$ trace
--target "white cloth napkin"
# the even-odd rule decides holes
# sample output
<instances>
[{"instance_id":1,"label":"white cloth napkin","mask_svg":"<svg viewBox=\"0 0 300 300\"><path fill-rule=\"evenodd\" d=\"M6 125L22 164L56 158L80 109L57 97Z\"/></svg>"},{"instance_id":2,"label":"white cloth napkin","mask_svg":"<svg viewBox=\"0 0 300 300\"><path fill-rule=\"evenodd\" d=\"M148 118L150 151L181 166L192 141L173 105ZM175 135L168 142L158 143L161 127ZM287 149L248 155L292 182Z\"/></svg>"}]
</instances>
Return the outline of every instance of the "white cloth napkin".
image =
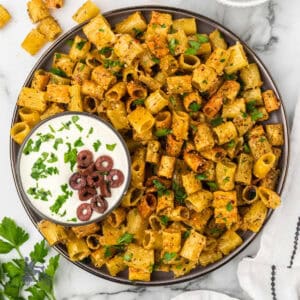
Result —
<instances>
[{"instance_id":1,"label":"white cloth napkin","mask_svg":"<svg viewBox=\"0 0 300 300\"><path fill-rule=\"evenodd\" d=\"M227 295L212 291L206 290L199 290L195 291L191 291L183 293L171 299L174 300L238 300L237 298L233 298L228 296Z\"/></svg>"},{"instance_id":2,"label":"white cloth napkin","mask_svg":"<svg viewBox=\"0 0 300 300\"><path fill-rule=\"evenodd\" d=\"M276 209L268 223L263 230L260 247L259 251L255 258L245 258L239 263L238 270L238 277L241 287L255 300L300 300L300 95L297 102L290 140L291 151L290 152L290 161L287 179L282 196L282 203L280 207Z\"/></svg>"}]
</instances>

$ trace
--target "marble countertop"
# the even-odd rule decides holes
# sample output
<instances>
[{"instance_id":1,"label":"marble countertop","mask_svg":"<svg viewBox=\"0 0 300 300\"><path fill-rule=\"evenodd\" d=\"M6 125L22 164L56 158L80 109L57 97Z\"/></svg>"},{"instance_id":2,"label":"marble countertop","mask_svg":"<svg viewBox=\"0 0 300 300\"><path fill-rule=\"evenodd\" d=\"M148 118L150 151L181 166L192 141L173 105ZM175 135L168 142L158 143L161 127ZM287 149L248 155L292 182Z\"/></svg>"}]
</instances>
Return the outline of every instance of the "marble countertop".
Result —
<instances>
[{"instance_id":1,"label":"marble countertop","mask_svg":"<svg viewBox=\"0 0 300 300\"><path fill-rule=\"evenodd\" d=\"M200 13L217 21L229 28L250 45L263 61L271 73L280 90L290 122L292 119L293 111L300 83L300 77L298 71L300 67L300 36L298 31L300 24L299 14L300 2L296 0L282 1L278 0L270 2L254 8L240 9L232 8L221 5L211 0L196 0L145 1L141 0L127 1L123 0L107 1L93 0L101 7L102 12L131 5L155 4L179 7ZM9 162L9 131L11 119L17 96L26 77L43 51L34 57L30 56L21 49L20 45L25 35L30 31L33 26L27 17L25 0L18 1L2 0L1 3L11 12L13 19L0 33L1 46L0 51L0 97L1 101L0 120L0 141L1 147L0 164L1 168L0 175L1 188L0 217L8 216L13 218L29 232L31 237L27 245L29 252L29 247L41 238L26 214L20 202L14 185ZM206 289L222 292L240 299L251 299L239 286L236 274L237 264L244 256L255 255L259 245L259 236L251 245L228 264L208 275L190 282L169 286L148 288L123 285L107 281L88 274L62 258L55 286L57 299L93 300L98 299L113 300L121 298L125 300L144 299L168 300L184 291ZM65 0L65 6L54 13L65 31L75 25L71 17L84 0L71 1Z\"/></svg>"}]
</instances>

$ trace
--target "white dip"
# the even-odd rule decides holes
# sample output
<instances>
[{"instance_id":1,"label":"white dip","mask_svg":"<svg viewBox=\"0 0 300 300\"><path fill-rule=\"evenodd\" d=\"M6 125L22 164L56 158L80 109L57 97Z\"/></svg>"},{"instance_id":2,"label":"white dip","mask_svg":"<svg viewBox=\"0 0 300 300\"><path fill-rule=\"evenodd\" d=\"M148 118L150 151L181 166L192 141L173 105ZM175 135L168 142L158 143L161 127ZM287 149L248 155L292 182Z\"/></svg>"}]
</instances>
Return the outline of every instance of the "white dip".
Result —
<instances>
[{"instance_id":1,"label":"white dip","mask_svg":"<svg viewBox=\"0 0 300 300\"><path fill-rule=\"evenodd\" d=\"M46 121L29 134L26 144L20 149L23 150L20 159L19 170L21 185L29 200L34 207L46 217L54 221L68 223L71 225L85 223L78 219L76 211L78 206L83 203L90 203L90 200L86 201L80 201L78 197L78 191L72 189L69 184L70 176L77 171L77 164L75 164L72 172L70 160L76 162L76 150L78 154L82 150L90 150L94 156L94 162L100 155L109 155L114 161L113 169L118 169L123 172L125 179L123 183L120 187L111 189L111 197L107 197L108 207L104 214L107 214L111 209L120 199L125 192L129 174L129 163L127 157L127 152L118 136L111 128L97 119L87 115L74 113L74 114L59 115L56 117ZM94 212L88 222L95 220L104 215Z\"/></svg>"}]
</instances>

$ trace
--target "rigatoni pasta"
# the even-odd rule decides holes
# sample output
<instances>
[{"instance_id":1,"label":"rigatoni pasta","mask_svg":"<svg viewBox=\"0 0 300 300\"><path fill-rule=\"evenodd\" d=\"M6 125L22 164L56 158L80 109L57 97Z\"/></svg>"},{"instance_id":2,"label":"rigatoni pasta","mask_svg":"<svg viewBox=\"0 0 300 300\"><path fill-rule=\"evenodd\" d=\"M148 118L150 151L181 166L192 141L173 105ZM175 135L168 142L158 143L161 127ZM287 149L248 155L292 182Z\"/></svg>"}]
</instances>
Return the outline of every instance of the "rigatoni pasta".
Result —
<instances>
[{"instance_id":1,"label":"rigatoni pasta","mask_svg":"<svg viewBox=\"0 0 300 300\"><path fill-rule=\"evenodd\" d=\"M89 257L95 268L105 267L113 277L128 267L128 279L150 281L153 270L170 271L177 277L186 274L199 265L204 267L221 259L239 247L243 241L239 231L259 231L265 220L268 208L276 208L280 203L280 198L275 190L280 171L281 146L285 143L282 124L265 124L271 113L280 107L280 102L272 90L262 90L263 82L257 65L249 62L242 45L238 42L228 48L227 43L218 29L208 34L199 32L194 18L173 19L171 14L153 11L148 24L141 12L135 12L112 27L91 1L87 1L74 17L79 23L92 17L83 27L83 33L75 36L67 53L58 52L54 54L52 69L35 71L30 87L23 87L18 100L20 121L12 125L11 136L15 142L21 144L33 126L43 119L66 110L87 112L105 119L124 137L131 155L131 180L130 185L119 206L103 221L87 226L69 229L44 221L38 226L51 245L59 243L65 244L70 258L75 261ZM52 39L58 31L51 17L45 16L39 25L40 31ZM25 45L34 52L38 47L29 40ZM31 13L37 20L42 13L31 8ZM54 27L48 35L47 23Z\"/></svg>"}]
</instances>

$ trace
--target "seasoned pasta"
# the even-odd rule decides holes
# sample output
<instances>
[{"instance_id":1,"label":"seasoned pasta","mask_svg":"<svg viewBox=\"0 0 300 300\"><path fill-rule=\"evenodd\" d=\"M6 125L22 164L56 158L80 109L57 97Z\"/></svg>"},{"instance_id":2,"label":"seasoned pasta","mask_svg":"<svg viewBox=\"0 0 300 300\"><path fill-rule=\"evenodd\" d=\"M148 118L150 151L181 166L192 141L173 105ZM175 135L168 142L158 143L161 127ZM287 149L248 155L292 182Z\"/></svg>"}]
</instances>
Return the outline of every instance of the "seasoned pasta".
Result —
<instances>
[{"instance_id":1,"label":"seasoned pasta","mask_svg":"<svg viewBox=\"0 0 300 300\"><path fill-rule=\"evenodd\" d=\"M276 208L280 203L280 196L274 191L279 174L280 147L285 143L282 124L263 124L259 122L269 118L269 114L280 107L280 101L272 90L262 91L263 82L257 65L249 62L242 45L238 42L229 46L218 29L208 34L198 32L195 18L173 19L172 15L156 11L151 13L149 24L140 12L136 12L120 22L112 25L100 14L91 1L87 1L73 17L78 23L94 16L83 28L84 35L76 35L68 53L55 53L51 71L39 70L34 73L31 87L23 87L18 100L20 121L12 126L11 135L15 142L21 143L34 125L46 117L66 110L87 112L98 115L112 124L124 137L131 155L131 184L120 205L104 220L99 223L67 229L46 221L41 222L39 228L51 245L59 243L65 244L71 260L76 261L89 257L93 266L99 268L105 265L109 273L114 276L128 267L129 280L149 281L154 270L173 272L175 277L183 276L199 265L204 267L221 259L243 243L240 231L244 230L259 231L265 220L268 208ZM51 22L47 14L30 9L33 20L44 18L44 23ZM47 1L49 3L63 3L60 1ZM41 23L40 27L46 32L46 27ZM38 50L32 45L31 53Z\"/></svg>"}]
</instances>

